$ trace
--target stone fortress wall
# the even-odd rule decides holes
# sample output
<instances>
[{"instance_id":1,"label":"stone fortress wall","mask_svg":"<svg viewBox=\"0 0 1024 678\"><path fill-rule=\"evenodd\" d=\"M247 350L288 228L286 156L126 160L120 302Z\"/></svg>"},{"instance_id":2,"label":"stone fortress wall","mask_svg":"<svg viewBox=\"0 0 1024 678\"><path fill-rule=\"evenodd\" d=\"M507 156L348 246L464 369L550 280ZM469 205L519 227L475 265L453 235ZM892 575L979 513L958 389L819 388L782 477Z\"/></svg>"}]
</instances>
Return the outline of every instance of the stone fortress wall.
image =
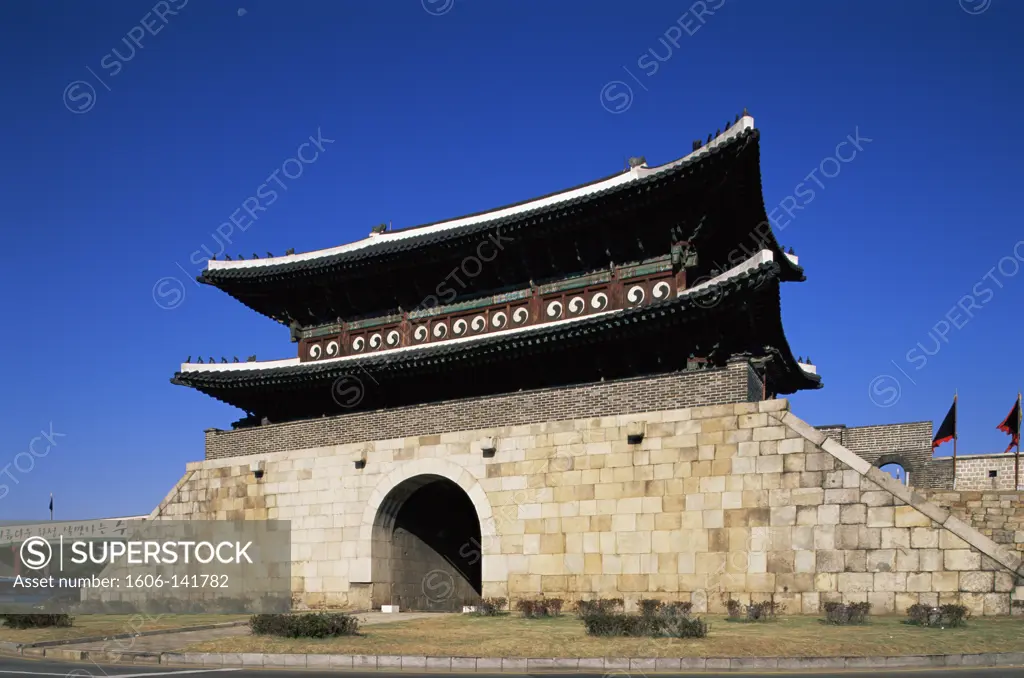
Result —
<instances>
[{"instance_id":1,"label":"stone fortress wall","mask_svg":"<svg viewBox=\"0 0 1024 678\"><path fill-rule=\"evenodd\" d=\"M369 413L235 431L207 433L207 461L189 464L185 475L151 516L155 518L282 519L292 520L293 592L299 604L366 608L394 601L395 582L409 582L411 561L398 568L392 526L401 521L401 505L413 489L429 482L446 483L470 501L480 525L479 535L465 533L459 553L478 563L483 596L584 598L614 596L634 602L645 597L691 600L698 610L722 611L726 597L755 601L772 597L792 612L814 613L827 601L870 601L875 613L901 611L913 603L962 602L978 614L1024 613L1011 602L1024 600L1020 499L975 499L968 493L928 494L900 484L836 438L846 438L857 447L858 429L818 431L791 414L787 400L758 401L760 386L748 365L738 362L725 368ZM439 576L464 590L465 571L449 558L421 576L425 595L427 578ZM901 448L921 435L923 423L892 431L875 426ZM1006 517L998 528L985 522L993 500ZM910 481L930 475L912 467Z\"/></svg>"}]
</instances>

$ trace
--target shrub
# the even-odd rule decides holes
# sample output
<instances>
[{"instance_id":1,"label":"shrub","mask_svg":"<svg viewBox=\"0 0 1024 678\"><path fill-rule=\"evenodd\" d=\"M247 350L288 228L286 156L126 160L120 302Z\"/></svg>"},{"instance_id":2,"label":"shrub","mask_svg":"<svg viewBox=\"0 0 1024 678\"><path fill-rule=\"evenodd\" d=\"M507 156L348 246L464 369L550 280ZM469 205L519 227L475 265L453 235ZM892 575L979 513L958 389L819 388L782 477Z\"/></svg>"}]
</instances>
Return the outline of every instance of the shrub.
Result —
<instances>
[{"instance_id":1,"label":"shrub","mask_svg":"<svg viewBox=\"0 0 1024 678\"><path fill-rule=\"evenodd\" d=\"M654 599L643 599L639 601L640 612L643 617L651 617L658 614L662 607L662 601Z\"/></svg>"},{"instance_id":2,"label":"shrub","mask_svg":"<svg viewBox=\"0 0 1024 678\"><path fill-rule=\"evenodd\" d=\"M587 635L608 637L615 636L637 637L643 636L685 638L706 637L708 630L707 623L698 618L692 619L685 616L669 616L660 614L640 615L595 612L582 617Z\"/></svg>"},{"instance_id":3,"label":"shrub","mask_svg":"<svg viewBox=\"0 0 1024 678\"><path fill-rule=\"evenodd\" d=\"M41 628L50 627L72 627L74 618L66 614L2 614L0 616L4 621L7 627L17 629Z\"/></svg>"},{"instance_id":4,"label":"shrub","mask_svg":"<svg viewBox=\"0 0 1024 678\"><path fill-rule=\"evenodd\" d=\"M744 605L738 601L730 599L726 603L729 619L733 621L744 621L748 622L771 621L775 619L786 607L773 601L766 601Z\"/></svg>"},{"instance_id":5,"label":"shrub","mask_svg":"<svg viewBox=\"0 0 1024 678\"><path fill-rule=\"evenodd\" d=\"M666 616L673 617L688 617L691 613L693 604L689 602L673 601L664 603L661 608L661 613Z\"/></svg>"},{"instance_id":6,"label":"shrub","mask_svg":"<svg viewBox=\"0 0 1024 678\"><path fill-rule=\"evenodd\" d=\"M295 615L281 614L259 614L251 616L249 624L254 635L271 635L294 638L322 638L352 635L356 635L358 631L358 619L348 614L338 613L319 612Z\"/></svg>"},{"instance_id":7,"label":"shrub","mask_svg":"<svg viewBox=\"0 0 1024 678\"><path fill-rule=\"evenodd\" d=\"M970 612L965 606L950 604L934 607L920 604L916 604L907 609L908 623L921 626L938 627L960 627L965 625L970 616Z\"/></svg>"},{"instance_id":8,"label":"shrub","mask_svg":"<svg viewBox=\"0 0 1024 678\"><path fill-rule=\"evenodd\" d=\"M827 623L838 625L844 625L861 624L865 622L870 608L870 604L866 602L845 604L837 602L826 602L823 606Z\"/></svg>"},{"instance_id":9,"label":"shrub","mask_svg":"<svg viewBox=\"0 0 1024 678\"><path fill-rule=\"evenodd\" d=\"M747 618L751 621L770 621L775 619L780 613L784 611L785 606L772 601L764 601L747 606Z\"/></svg>"},{"instance_id":10,"label":"shrub","mask_svg":"<svg viewBox=\"0 0 1024 678\"><path fill-rule=\"evenodd\" d=\"M960 627L965 625L970 617L970 612L966 606L950 604L940 606L941 617L946 621L946 625L950 627Z\"/></svg>"},{"instance_id":11,"label":"shrub","mask_svg":"<svg viewBox=\"0 0 1024 678\"><path fill-rule=\"evenodd\" d=\"M665 618L660 626L658 635L677 638L702 638L707 636L709 627L705 621L699 618L679 617Z\"/></svg>"},{"instance_id":12,"label":"shrub","mask_svg":"<svg viewBox=\"0 0 1024 678\"><path fill-rule=\"evenodd\" d=\"M581 600L576 602L576 610L577 616L581 618L590 614L601 613L608 614L621 611L624 605L623 599L619 598L611 598L609 599Z\"/></svg>"},{"instance_id":13,"label":"shrub","mask_svg":"<svg viewBox=\"0 0 1024 678\"><path fill-rule=\"evenodd\" d=\"M559 598L546 598L541 601L544 610L545 616L555 617L560 616L563 604L563 600Z\"/></svg>"},{"instance_id":14,"label":"shrub","mask_svg":"<svg viewBox=\"0 0 1024 678\"><path fill-rule=\"evenodd\" d=\"M558 598L542 598L537 600L527 600L525 599L517 601L516 608L525 618L532 618L553 617L560 616L563 600Z\"/></svg>"},{"instance_id":15,"label":"shrub","mask_svg":"<svg viewBox=\"0 0 1024 678\"><path fill-rule=\"evenodd\" d=\"M504 610L508 602L507 598L501 597L484 598L477 604L475 614L479 616L496 616Z\"/></svg>"}]
</instances>

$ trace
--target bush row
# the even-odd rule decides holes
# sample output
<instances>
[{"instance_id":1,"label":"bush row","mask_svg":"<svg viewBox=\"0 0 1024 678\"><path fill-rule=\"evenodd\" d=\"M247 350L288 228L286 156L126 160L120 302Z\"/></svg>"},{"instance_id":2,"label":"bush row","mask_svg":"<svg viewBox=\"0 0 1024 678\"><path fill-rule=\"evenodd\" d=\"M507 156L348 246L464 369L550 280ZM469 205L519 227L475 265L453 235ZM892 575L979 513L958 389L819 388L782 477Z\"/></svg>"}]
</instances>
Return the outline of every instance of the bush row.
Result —
<instances>
[{"instance_id":1,"label":"bush row","mask_svg":"<svg viewBox=\"0 0 1024 678\"><path fill-rule=\"evenodd\" d=\"M532 618L555 617L560 616L563 603L563 600L558 598L542 598L537 600L520 600L516 602L516 609L526 618Z\"/></svg>"},{"instance_id":2,"label":"bush row","mask_svg":"<svg viewBox=\"0 0 1024 678\"><path fill-rule=\"evenodd\" d=\"M861 624L865 622L870 609L870 604L866 602L858 603L850 603L846 604L837 602L827 602L822 605L825 615L825 621L831 624L840 625L844 625Z\"/></svg>"},{"instance_id":3,"label":"bush row","mask_svg":"<svg viewBox=\"0 0 1024 678\"><path fill-rule=\"evenodd\" d=\"M0 614L0 618L8 628L21 629L53 627L72 627L74 618L66 614Z\"/></svg>"},{"instance_id":4,"label":"bush row","mask_svg":"<svg viewBox=\"0 0 1024 678\"><path fill-rule=\"evenodd\" d=\"M635 615L619 613L595 613L587 615L582 618L587 634L594 636L621 636L634 637L641 636L687 638L704 638L708 632L708 624L700 618L691 618L687 616Z\"/></svg>"},{"instance_id":5,"label":"bush row","mask_svg":"<svg viewBox=\"0 0 1024 678\"><path fill-rule=\"evenodd\" d=\"M497 616L505 609L508 602L507 598L501 597L495 597L491 598L483 598L476 606L475 614L479 616Z\"/></svg>"},{"instance_id":6,"label":"bush row","mask_svg":"<svg viewBox=\"0 0 1024 678\"><path fill-rule=\"evenodd\" d=\"M322 638L354 635L358 634L358 619L351 615L342 613L317 612L301 614L258 614L251 617L249 623L253 635L270 635L294 638Z\"/></svg>"},{"instance_id":7,"label":"bush row","mask_svg":"<svg viewBox=\"0 0 1024 678\"><path fill-rule=\"evenodd\" d=\"M908 623L921 626L940 627L959 627L964 626L970 617L970 612L965 606L961 605L948 604L938 607L916 604L907 609Z\"/></svg>"},{"instance_id":8,"label":"bush row","mask_svg":"<svg viewBox=\"0 0 1024 678\"><path fill-rule=\"evenodd\" d=\"M755 622L762 621L771 621L776 619L777 615L781 613L785 610L785 606L773 601L766 601L745 605L738 601L731 599L726 602L728 613L728 618L733 621Z\"/></svg>"}]
</instances>

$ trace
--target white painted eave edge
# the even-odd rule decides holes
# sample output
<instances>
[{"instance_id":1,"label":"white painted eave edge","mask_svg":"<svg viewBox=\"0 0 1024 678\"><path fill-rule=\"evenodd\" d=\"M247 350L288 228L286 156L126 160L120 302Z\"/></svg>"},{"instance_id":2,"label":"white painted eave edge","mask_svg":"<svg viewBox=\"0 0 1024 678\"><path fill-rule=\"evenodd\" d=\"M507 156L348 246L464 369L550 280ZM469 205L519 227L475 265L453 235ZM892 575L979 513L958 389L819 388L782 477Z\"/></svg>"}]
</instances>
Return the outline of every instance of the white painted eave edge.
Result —
<instances>
[{"instance_id":1,"label":"white painted eave edge","mask_svg":"<svg viewBox=\"0 0 1024 678\"><path fill-rule=\"evenodd\" d=\"M774 255L772 251L767 249L763 249L743 262L729 269L723 273L709 280L678 292L677 296L682 296L702 290L730 279L736 276L754 269L765 263L769 263L774 261Z\"/></svg>"},{"instance_id":2,"label":"white painted eave edge","mask_svg":"<svg viewBox=\"0 0 1024 678\"><path fill-rule=\"evenodd\" d=\"M797 363L800 368L805 372L811 374L817 374L817 370L816 366L808 364L802 363Z\"/></svg>"},{"instance_id":3,"label":"white painted eave edge","mask_svg":"<svg viewBox=\"0 0 1024 678\"><path fill-rule=\"evenodd\" d=\"M420 350L440 345L451 345L472 342L495 336L509 336L541 328L566 325L581 322L598 317L621 313L629 309L617 309L540 324L491 332L484 334L398 348L379 352L359 354L306 362L301 362L298 357L271 361L228 363L182 363L179 372L224 372L258 370L270 370L300 365L317 365L341 363L371 356L386 356ZM764 261L772 261L772 251L763 250L745 262L733 268L709 282L681 292L676 296L688 296L713 283L721 282L741 274L759 265Z\"/></svg>"},{"instance_id":4,"label":"white painted eave edge","mask_svg":"<svg viewBox=\"0 0 1024 678\"><path fill-rule=\"evenodd\" d=\"M651 175L674 168L703 154L746 131L754 128L753 116L746 115L709 143L679 159L657 167L639 166L606 180L509 207L501 208L472 216L459 218L428 226L398 232L375 234L361 240L336 247L297 254L241 261L211 260L207 262L207 270L217 270L266 267L317 259L360 249L381 241L395 241L500 219L582 197L645 178Z\"/></svg>"}]
</instances>

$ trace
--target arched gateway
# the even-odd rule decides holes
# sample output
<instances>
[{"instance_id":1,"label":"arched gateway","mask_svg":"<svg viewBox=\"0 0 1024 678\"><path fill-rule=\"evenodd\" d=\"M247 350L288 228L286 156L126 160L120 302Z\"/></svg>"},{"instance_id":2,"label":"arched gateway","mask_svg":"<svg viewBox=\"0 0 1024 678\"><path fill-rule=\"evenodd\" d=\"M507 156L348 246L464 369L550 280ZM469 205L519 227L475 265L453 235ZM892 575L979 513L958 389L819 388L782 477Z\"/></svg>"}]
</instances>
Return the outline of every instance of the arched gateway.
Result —
<instances>
[{"instance_id":1,"label":"arched gateway","mask_svg":"<svg viewBox=\"0 0 1024 678\"><path fill-rule=\"evenodd\" d=\"M476 603L482 593L486 553L493 549L491 510L484 493L475 479L461 467L441 459L426 459L411 462L391 472L378 483L365 510L360 537L360 548L371 585L372 606L396 605L409 610L458 610L464 605Z\"/></svg>"}]
</instances>

